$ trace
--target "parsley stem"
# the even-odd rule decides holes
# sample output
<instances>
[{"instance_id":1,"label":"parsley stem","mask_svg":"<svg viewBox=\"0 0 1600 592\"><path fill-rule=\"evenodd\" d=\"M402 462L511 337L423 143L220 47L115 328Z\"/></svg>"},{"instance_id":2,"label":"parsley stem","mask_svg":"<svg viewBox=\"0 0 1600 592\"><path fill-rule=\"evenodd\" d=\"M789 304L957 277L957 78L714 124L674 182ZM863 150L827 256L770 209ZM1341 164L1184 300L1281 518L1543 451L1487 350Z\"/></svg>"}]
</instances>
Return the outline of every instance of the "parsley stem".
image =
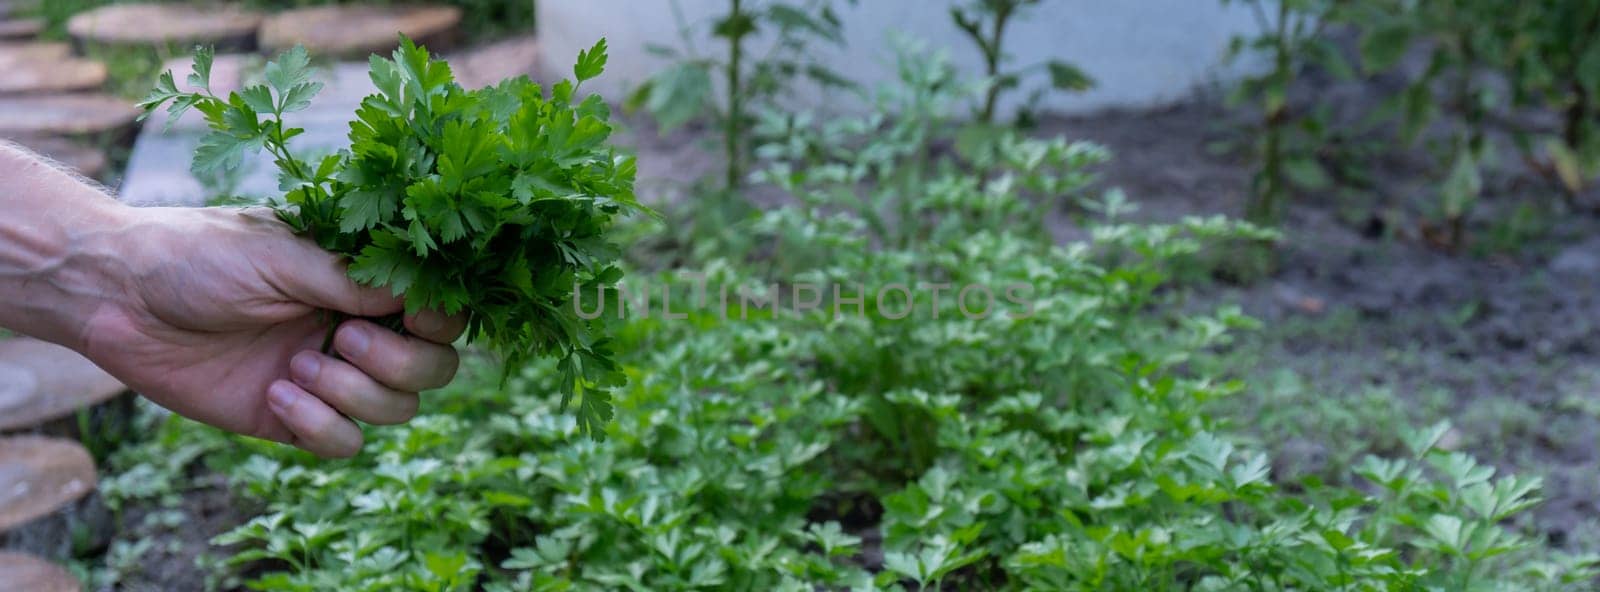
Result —
<instances>
[{"instance_id":1,"label":"parsley stem","mask_svg":"<svg viewBox=\"0 0 1600 592\"><path fill-rule=\"evenodd\" d=\"M349 318L345 313L337 311L329 311L330 322L326 331L324 340L320 348L321 353L327 355L331 355L330 353L334 338L337 329L343 322Z\"/></svg>"}]
</instances>

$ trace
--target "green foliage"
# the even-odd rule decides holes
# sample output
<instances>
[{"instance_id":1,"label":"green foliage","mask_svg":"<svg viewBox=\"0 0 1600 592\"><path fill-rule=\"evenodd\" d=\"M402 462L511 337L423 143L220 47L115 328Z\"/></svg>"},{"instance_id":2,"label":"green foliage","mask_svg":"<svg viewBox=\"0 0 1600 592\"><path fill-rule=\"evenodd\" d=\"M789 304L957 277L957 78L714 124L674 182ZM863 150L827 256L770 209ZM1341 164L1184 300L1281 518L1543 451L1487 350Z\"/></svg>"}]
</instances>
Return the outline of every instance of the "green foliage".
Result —
<instances>
[{"instance_id":1,"label":"green foliage","mask_svg":"<svg viewBox=\"0 0 1600 592\"><path fill-rule=\"evenodd\" d=\"M626 279L627 294L654 293L660 305L607 291L602 317L615 325L617 361L629 380L615 390L616 419L606 440L574 440L582 425L559 410L564 370L554 359L531 360L497 384L493 364L471 355L458 382L427 397L428 407L412 422L372 434L365 456L326 462L289 449L241 439L208 457L263 513L215 540L240 550L228 560L258 590L908 590L1582 590L1594 576L1594 558L1551 554L1509 521L1538 501L1538 481L1505 475L1437 445L1446 428L1403 429L1394 454L1360 460L1343 486L1273 474L1270 460L1215 418L1214 405L1247 388L1202 371L1199 357L1251 322L1232 309L1185 313L1169 298L1168 282L1217 241L1261 238L1262 230L1216 218L1157 225L1124 223L1113 215L1129 207L1115 193L1090 203L1106 216L1086 221L1087 241L1061 246L1031 221L1055 199L1076 195L1105 154L1093 146L1003 134L972 134L941 124L972 95L947 80L948 64L902 57L902 87L886 94L905 116L844 121L782 120L796 144L763 148L767 179L787 182L798 201L738 228L778 247L771 258L738 256ZM175 419L170 432L202 442L214 435ZM800 283L825 286L812 306L800 306ZM889 286L949 285L901 294Z\"/></svg>"},{"instance_id":2,"label":"green foliage","mask_svg":"<svg viewBox=\"0 0 1600 592\"><path fill-rule=\"evenodd\" d=\"M1513 31L1512 46L1518 48L1506 69L1512 80L1512 104L1520 106L1540 107L1560 114L1562 123L1559 136L1543 138L1543 146L1558 178L1569 192L1576 193L1590 185L1600 173L1600 3L1593 0L1557 0L1519 6L1508 27ZM1535 134L1525 134L1521 141L1523 151L1537 150Z\"/></svg>"},{"instance_id":3,"label":"green foliage","mask_svg":"<svg viewBox=\"0 0 1600 592\"><path fill-rule=\"evenodd\" d=\"M1426 43L1431 51L1426 69L1392 100L1391 110L1398 114L1400 138L1414 142L1437 116L1442 101L1458 116L1447 145L1436 147L1444 173L1439 185L1437 215L1444 227L1440 240L1454 249L1465 241L1464 221L1479 200L1483 189L1483 168L1494 158L1486 134L1489 115L1502 101L1489 86L1481 82L1480 70L1507 67L1516 50L1512 43L1514 16L1520 9L1513 3L1490 3L1454 0L1432 3L1425 9L1397 0L1363 0L1354 4L1342 18L1368 24L1359 46L1365 71L1378 73L1392 68L1417 43ZM1446 100L1437 98L1441 88Z\"/></svg>"},{"instance_id":4,"label":"green foliage","mask_svg":"<svg viewBox=\"0 0 1600 592\"><path fill-rule=\"evenodd\" d=\"M1252 222L1270 226L1280 222L1287 202L1300 192L1325 190L1332 184L1332 178L1321 159L1323 148L1333 142L1334 134L1325 111L1292 104L1289 93L1301 70L1309 64L1320 65L1329 71L1348 77L1351 69L1334 46L1321 36L1337 0L1285 0L1273 3L1266 0L1223 0L1223 4L1244 3L1254 12L1261 33L1254 37L1236 37L1229 48L1232 56L1252 54L1265 58L1271 66L1262 73L1242 79L1229 98L1231 104L1253 103L1260 111L1260 124L1253 130L1256 144L1253 151L1259 164L1251 185L1251 194L1244 216Z\"/></svg>"},{"instance_id":5,"label":"green foliage","mask_svg":"<svg viewBox=\"0 0 1600 592\"><path fill-rule=\"evenodd\" d=\"M633 193L635 161L607 147L609 108L598 95L578 100L577 86L604 70L605 41L581 55L574 71L577 83L561 81L547 92L523 77L473 92L454 84L448 63L431 59L426 50L404 39L391 60L372 56L370 76L379 93L365 97L350 126L350 148L310 162L293 156L289 141L304 130L285 125L284 115L306 109L323 84L312 80L307 53L297 46L266 65L263 83L220 97L209 91L210 50L199 51L189 83L201 92L180 92L169 71L141 106L152 111L165 103L174 119L192 107L204 114L211 128L196 150L193 167L198 174L239 168L246 155L264 150L274 156L284 197L276 209L284 221L328 250L350 257L350 277L364 285L385 286L405 298L408 312L430 309L468 316L468 340L483 344L516 368L535 355L561 358L563 405L575 400L579 428L598 437L610 415L607 390L623 381L612 357L611 343L598 324L581 320L569 305L576 288L609 285L622 275L613 263L619 250L605 236L617 215L640 210Z\"/></svg>"},{"instance_id":6,"label":"green foliage","mask_svg":"<svg viewBox=\"0 0 1600 592\"><path fill-rule=\"evenodd\" d=\"M804 3L729 0L726 11L707 23L687 23L675 1L673 5L683 43L681 47L650 46L651 53L673 61L636 88L627 102L628 109L643 108L658 120L664 132L705 116L722 132L719 139L725 162L721 190L731 192L744 183L752 147L759 139L750 137L752 114L773 107L807 80L830 92L855 88L813 55L813 44L820 42L843 46L842 23L829 0L810 0ZM726 47L721 52L700 54L693 39L708 27L711 37ZM761 55L749 55L748 42L764 36L772 45ZM723 97L713 95L712 79L722 79Z\"/></svg>"},{"instance_id":7,"label":"green foliage","mask_svg":"<svg viewBox=\"0 0 1600 592\"><path fill-rule=\"evenodd\" d=\"M1600 102L1600 4L1592 0L1553 0L1546 2L1482 2L1470 0L1288 0L1276 3L1277 15L1269 16L1267 0L1244 0L1257 12L1264 35L1234 43L1271 59L1272 70L1241 83L1237 96L1255 98L1263 108L1259 170L1247 216L1265 224L1280 218L1284 201L1297 191L1320 191L1335 182L1361 184L1348 171L1328 168L1328 161L1350 138L1335 130L1390 122L1403 146L1425 140L1435 157L1435 202L1423 232L1436 243L1455 250L1468 243L1466 223L1484 193L1485 179L1499 162L1490 139L1492 129L1510 130L1524 160L1559 183L1574 204L1576 198L1600 171L1600 140L1595 132ZM1336 77L1399 75L1406 83L1365 123L1333 122L1325 115L1328 105L1315 103L1297 108L1287 97L1299 71L1310 64ZM1330 25L1351 25L1358 33L1358 70L1322 32ZM1553 131L1515 112L1552 114L1561 124ZM1407 55L1426 59L1419 70L1404 64Z\"/></svg>"},{"instance_id":8,"label":"green foliage","mask_svg":"<svg viewBox=\"0 0 1600 592\"><path fill-rule=\"evenodd\" d=\"M1035 70L1043 70L1048 76L1050 88L1058 91L1081 92L1094 87L1094 80L1078 66L1060 59L1051 59L1039 64L1013 71L1004 70L1009 57L1005 51L1005 35L1014 18L1023 17L1027 10L1041 4L1044 0L969 0L950 8L952 21L978 49L982 55L988 86L976 116L983 123L993 123L1000 96L1006 91L1021 88L1024 76ZM1033 107L1044 94L1043 88L1033 91L1017 116L1018 123L1026 126L1033 118Z\"/></svg>"}]
</instances>

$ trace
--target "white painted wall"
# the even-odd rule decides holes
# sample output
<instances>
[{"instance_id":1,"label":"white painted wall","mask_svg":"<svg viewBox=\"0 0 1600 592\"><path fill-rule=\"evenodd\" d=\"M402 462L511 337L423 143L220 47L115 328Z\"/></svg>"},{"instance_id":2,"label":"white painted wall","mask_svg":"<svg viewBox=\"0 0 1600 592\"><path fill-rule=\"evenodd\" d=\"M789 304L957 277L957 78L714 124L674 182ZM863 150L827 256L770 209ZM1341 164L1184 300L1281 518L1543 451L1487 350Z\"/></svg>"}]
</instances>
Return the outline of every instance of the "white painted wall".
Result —
<instances>
[{"instance_id":1,"label":"white painted wall","mask_svg":"<svg viewBox=\"0 0 1600 592\"><path fill-rule=\"evenodd\" d=\"M1236 2L1224 7L1219 0L1047 0L1013 22L1006 41L1017 65L1038 63L1053 57L1075 62L1098 81L1097 89L1084 93L1050 93L1045 108L1062 113L1085 113L1113 107L1151 107L1178 101L1200 85L1228 77L1238 68L1224 66L1224 53L1232 35L1259 30L1248 7ZM644 51L645 44L682 45L670 0L540 0L536 1L541 71L569 76L576 54L602 36L608 37L612 57L605 77L587 84L604 95L618 97L662 65L663 60ZM835 8L846 24L847 49L822 53L834 69L862 83L894 79L890 39L896 31L926 41L932 49L946 49L957 65L976 76L983 71L978 51L951 22L948 9L956 0L860 0L855 7L840 1ZM709 21L726 10L727 0L677 0L687 20L696 25L696 43L702 52L719 48L706 33ZM1045 83L1042 72L1028 87Z\"/></svg>"}]
</instances>

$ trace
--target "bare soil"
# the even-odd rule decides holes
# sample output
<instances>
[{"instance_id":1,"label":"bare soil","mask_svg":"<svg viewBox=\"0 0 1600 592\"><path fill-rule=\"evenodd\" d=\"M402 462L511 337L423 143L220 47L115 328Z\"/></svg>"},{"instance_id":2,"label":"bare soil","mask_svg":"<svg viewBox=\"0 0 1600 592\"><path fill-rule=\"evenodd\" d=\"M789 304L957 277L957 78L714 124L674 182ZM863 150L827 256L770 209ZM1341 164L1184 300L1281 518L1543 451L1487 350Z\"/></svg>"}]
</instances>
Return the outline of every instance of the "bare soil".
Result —
<instances>
[{"instance_id":1,"label":"bare soil","mask_svg":"<svg viewBox=\"0 0 1600 592\"><path fill-rule=\"evenodd\" d=\"M1264 330L1243 336L1250 355L1240 372L1260 389L1285 368L1301 376L1314 394L1347 398L1364 389L1387 387L1420 410L1443 399L1442 409L1421 411L1418 420L1452 419L1460 446L1503 469L1546 477L1546 502L1535 511L1535 524L1555 545L1590 548L1599 540L1600 478L1595 469L1600 456L1600 268L1600 218L1566 209L1555 187L1508 156L1487 181L1486 194L1468 225L1470 243L1452 250L1429 243L1422 231L1440 174L1425 148L1400 148L1352 165L1366 169L1376 182L1372 190L1300 196L1289 208L1276 273L1247 285L1218 282L1195 289L1193 306L1212 307L1234 303L1265 324ZM1244 157L1215 149L1219 141L1236 137L1247 116L1202 96L1171 108L1049 120L1040 132L1104 144L1115 156L1103 170L1103 186L1122 187L1149 220L1170 221L1188 215L1241 214L1251 179L1252 167ZM1510 228L1518 207L1534 213L1526 235ZM1058 226L1070 225L1070 210L1055 211ZM1295 455L1294 442L1276 442L1280 453ZM1309 442L1313 453L1341 443Z\"/></svg>"}]
</instances>

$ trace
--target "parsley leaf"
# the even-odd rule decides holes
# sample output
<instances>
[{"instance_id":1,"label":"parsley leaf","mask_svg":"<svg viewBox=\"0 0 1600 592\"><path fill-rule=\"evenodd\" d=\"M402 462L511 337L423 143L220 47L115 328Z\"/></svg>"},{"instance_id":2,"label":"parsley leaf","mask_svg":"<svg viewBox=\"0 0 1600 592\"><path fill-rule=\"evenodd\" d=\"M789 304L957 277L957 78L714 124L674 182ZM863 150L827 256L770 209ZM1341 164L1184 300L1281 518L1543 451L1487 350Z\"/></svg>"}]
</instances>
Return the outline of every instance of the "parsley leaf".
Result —
<instances>
[{"instance_id":1,"label":"parsley leaf","mask_svg":"<svg viewBox=\"0 0 1600 592\"><path fill-rule=\"evenodd\" d=\"M612 286L622 275L614 264L621 251L606 236L617 216L645 211L633 194L636 165L606 143L613 131L608 106L596 95L575 102L576 85L563 80L546 91L526 78L515 78L481 90L466 90L454 81L450 66L404 37L390 58L371 57L369 74L378 92L364 99L349 127L349 148L311 163L294 157L287 142L304 130L284 126L282 115L308 108L322 85L312 81L309 55L299 46L280 55L266 66L265 83L219 98L209 90L210 50L198 52L191 83L199 92L178 91L169 71L140 105L149 112L169 102L174 116L191 107L202 111L211 129L196 150L194 168L200 172L237 168L245 155L267 149L276 159L285 195L277 215L327 250L349 256L349 277L365 285L384 286L405 299L408 314L425 308L468 315L468 339L504 357L508 371L535 357L554 357L562 374L561 399L573 409L583 432L600 439L612 414L610 390L624 382L600 320L579 318L572 302L577 286ZM602 74L607 59L604 39L580 55L574 73L579 83Z\"/></svg>"},{"instance_id":2,"label":"parsley leaf","mask_svg":"<svg viewBox=\"0 0 1600 592\"><path fill-rule=\"evenodd\" d=\"M603 71L608 59L606 41L603 37L590 50L580 51L574 70L574 75L579 83L598 77Z\"/></svg>"}]
</instances>

